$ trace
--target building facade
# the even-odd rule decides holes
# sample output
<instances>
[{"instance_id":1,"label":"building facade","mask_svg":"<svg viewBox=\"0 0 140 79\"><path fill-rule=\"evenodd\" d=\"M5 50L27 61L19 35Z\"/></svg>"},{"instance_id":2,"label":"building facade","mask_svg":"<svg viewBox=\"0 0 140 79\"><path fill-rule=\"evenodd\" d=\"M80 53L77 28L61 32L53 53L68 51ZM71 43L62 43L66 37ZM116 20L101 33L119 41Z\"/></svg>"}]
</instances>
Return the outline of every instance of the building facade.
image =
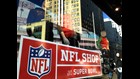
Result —
<instances>
[{"instance_id":1,"label":"building facade","mask_svg":"<svg viewBox=\"0 0 140 79\"><path fill-rule=\"evenodd\" d=\"M97 5L90 0L81 0L81 9L82 17L81 15L82 19L82 27L88 29L88 30L93 32L94 30L93 31L94 27L96 32L93 33L96 33L99 37L100 35L101 30L105 29L104 28L103 26L104 26L103 16L102 11L98 6L95 6ZM93 12L93 16L92 14Z\"/></svg>"},{"instance_id":2,"label":"building facade","mask_svg":"<svg viewBox=\"0 0 140 79\"><path fill-rule=\"evenodd\" d=\"M116 57L115 56L118 51L121 55L122 53L122 31L121 26L117 24L111 19L106 18L108 19L104 19L104 26L107 33L107 37L110 43L110 52L112 55L112 57Z\"/></svg>"},{"instance_id":3,"label":"building facade","mask_svg":"<svg viewBox=\"0 0 140 79\"><path fill-rule=\"evenodd\" d=\"M47 20L48 20L63 27L65 27L69 29L73 30L79 33L82 33L82 29L81 25L82 27L81 20L81 0L46 0L47 5L46 8L47 6L47 11L46 16Z\"/></svg>"},{"instance_id":4,"label":"building facade","mask_svg":"<svg viewBox=\"0 0 140 79\"><path fill-rule=\"evenodd\" d=\"M64 27L74 30L77 32L81 33L82 35L82 28L84 28L90 31L93 31L95 25L97 35L100 35L100 31L104 29L103 17L102 10L97 6L90 0L47 0L47 5L48 3L47 10L47 19L52 22L58 24L59 24ZM92 14L93 12L93 16Z\"/></svg>"}]
</instances>

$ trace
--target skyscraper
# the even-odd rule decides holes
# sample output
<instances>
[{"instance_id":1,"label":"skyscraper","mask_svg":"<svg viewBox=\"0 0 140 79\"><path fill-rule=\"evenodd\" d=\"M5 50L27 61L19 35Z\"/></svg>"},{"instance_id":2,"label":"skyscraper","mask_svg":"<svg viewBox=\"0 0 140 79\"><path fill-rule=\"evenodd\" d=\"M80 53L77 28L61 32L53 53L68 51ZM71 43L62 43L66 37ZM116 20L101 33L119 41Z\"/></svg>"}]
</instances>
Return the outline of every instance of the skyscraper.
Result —
<instances>
[{"instance_id":1,"label":"skyscraper","mask_svg":"<svg viewBox=\"0 0 140 79\"><path fill-rule=\"evenodd\" d=\"M88 30L93 32L93 28L95 25L97 35L100 35L100 31L104 29L103 26L104 26L103 19L102 10L97 6L90 0L47 0L47 5L48 3L47 10L47 16L48 20L52 21L54 23L62 24L60 25L63 26L67 28L71 29L77 32L82 33L82 28L84 28ZM92 12L95 15L93 16L92 17Z\"/></svg>"},{"instance_id":2,"label":"skyscraper","mask_svg":"<svg viewBox=\"0 0 140 79\"><path fill-rule=\"evenodd\" d=\"M75 31L81 33L82 33L81 20L81 11L80 11L81 9L80 0L47 0L47 7L46 5L47 9L47 20L48 20L54 23L62 26Z\"/></svg>"},{"instance_id":3,"label":"skyscraper","mask_svg":"<svg viewBox=\"0 0 140 79\"><path fill-rule=\"evenodd\" d=\"M121 55L122 51L122 33L121 26L117 24L111 19L107 18L108 19L104 19L104 26L107 33L107 37L110 43L110 52L112 55L112 57L115 57L115 55L118 51Z\"/></svg>"},{"instance_id":4,"label":"skyscraper","mask_svg":"<svg viewBox=\"0 0 140 79\"><path fill-rule=\"evenodd\" d=\"M95 6L97 5L90 0L81 0L81 9L82 13L81 11L82 15L82 27L83 27L89 30L89 31L93 31L93 25L95 25L95 30L97 35L100 35L100 31L104 29L103 27L104 25L102 11L98 6ZM93 11L94 16L93 18L92 13Z\"/></svg>"}]
</instances>

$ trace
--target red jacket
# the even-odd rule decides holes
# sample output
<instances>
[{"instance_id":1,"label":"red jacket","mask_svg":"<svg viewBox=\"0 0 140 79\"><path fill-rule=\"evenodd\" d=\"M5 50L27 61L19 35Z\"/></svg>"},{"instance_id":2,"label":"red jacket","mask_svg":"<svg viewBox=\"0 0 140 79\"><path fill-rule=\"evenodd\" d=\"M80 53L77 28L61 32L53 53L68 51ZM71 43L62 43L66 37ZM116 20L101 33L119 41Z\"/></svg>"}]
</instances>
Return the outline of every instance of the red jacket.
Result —
<instances>
[{"instance_id":1,"label":"red jacket","mask_svg":"<svg viewBox=\"0 0 140 79\"><path fill-rule=\"evenodd\" d=\"M97 42L97 44L98 48L103 49L109 50L109 42L107 38L105 37L100 37Z\"/></svg>"},{"instance_id":2,"label":"red jacket","mask_svg":"<svg viewBox=\"0 0 140 79\"><path fill-rule=\"evenodd\" d=\"M102 40L100 42L102 49L106 49L109 50L109 42L107 38L106 37L102 37Z\"/></svg>"},{"instance_id":3,"label":"red jacket","mask_svg":"<svg viewBox=\"0 0 140 79\"><path fill-rule=\"evenodd\" d=\"M67 38L69 37L73 37L74 35L74 31L66 28L64 27L62 27L62 30Z\"/></svg>"}]
</instances>

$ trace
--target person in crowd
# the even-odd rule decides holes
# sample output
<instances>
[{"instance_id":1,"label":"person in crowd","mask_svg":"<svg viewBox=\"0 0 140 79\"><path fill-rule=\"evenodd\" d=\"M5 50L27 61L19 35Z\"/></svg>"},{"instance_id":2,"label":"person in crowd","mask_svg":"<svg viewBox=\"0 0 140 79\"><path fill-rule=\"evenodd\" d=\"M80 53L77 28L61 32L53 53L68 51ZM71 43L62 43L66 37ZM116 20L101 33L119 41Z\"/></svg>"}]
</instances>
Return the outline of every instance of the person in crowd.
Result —
<instances>
[{"instance_id":1,"label":"person in crowd","mask_svg":"<svg viewBox=\"0 0 140 79\"><path fill-rule=\"evenodd\" d=\"M117 53L116 56L117 56L116 67L116 71L118 79L122 79L122 58L121 58L119 53Z\"/></svg>"},{"instance_id":2,"label":"person in crowd","mask_svg":"<svg viewBox=\"0 0 140 79\"><path fill-rule=\"evenodd\" d=\"M114 64L114 60L112 59L110 59L109 64L110 67L109 72L109 78L112 79L114 71L115 65Z\"/></svg>"},{"instance_id":3,"label":"person in crowd","mask_svg":"<svg viewBox=\"0 0 140 79\"><path fill-rule=\"evenodd\" d=\"M102 55L101 56L103 59L102 67L102 71L104 75L108 75L109 73L109 66L108 68L109 62L109 42L106 36L106 31L102 30L104 31L101 31L101 35L97 41L97 46L101 51Z\"/></svg>"},{"instance_id":4,"label":"person in crowd","mask_svg":"<svg viewBox=\"0 0 140 79\"><path fill-rule=\"evenodd\" d=\"M97 47L101 50L103 59L103 63L107 57L108 59L109 57L109 49L110 51L109 46L109 41L106 36L106 31L102 30L104 31L101 31L101 36L99 38L97 42Z\"/></svg>"}]
</instances>

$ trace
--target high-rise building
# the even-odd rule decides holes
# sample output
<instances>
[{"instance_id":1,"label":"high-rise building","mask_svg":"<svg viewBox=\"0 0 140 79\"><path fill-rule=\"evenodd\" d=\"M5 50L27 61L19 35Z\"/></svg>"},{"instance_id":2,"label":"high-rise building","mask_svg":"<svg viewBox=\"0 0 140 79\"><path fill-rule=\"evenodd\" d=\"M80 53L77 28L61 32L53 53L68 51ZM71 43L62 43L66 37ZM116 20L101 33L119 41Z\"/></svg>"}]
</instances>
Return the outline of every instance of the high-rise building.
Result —
<instances>
[{"instance_id":1,"label":"high-rise building","mask_svg":"<svg viewBox=\"0 0 140 79\"><path fill-rule=\"evenodd\" d=\"M46 14L47 12L46 16L47 20L48 20L54 23L62 26L75 31L81 33L82 33L81 16L81 7L80 0L46 0L47 5L46 7L47 11Z\"/></svg>"},{"instance_id":2,"label":"high-rise building","mask_svg":"<svg viewBox=\"0 0 140 79\"><path fill-rule=\"evenodd\" d=\"M103 17L102 10L97 6L90 0L47 0L47 19L53 22L54 23L62 24L60 25L70 29L75 30L77 32L82 33L82 28L84 28L88 30L93 32L93 28L95 27L97 35L100 35L100 31L104 29L103 27L104 25L103 21ZM93 12L93 16L92 14Z\"/></svg>"},{"instance_id":3,"label":"high-rise building","mask_svg":"<svg viewBox=\"0 0 140 79\"><path fill-rule=\"evenodd\" d=\"M104 19L104 24L107 35L107 37L110 43L110 52L111 52L114 57L116 53L119 52L120 52L121 55L122 51L122 33L121 26L117 24L111 19L107 18L108 19Z\"/></svg>"},{"instance_id":4,"label":"high-rise building","mask_svg":"<svg viewBox=\"0 0 140 79\"><path fill-rule=\"evenodd\" d=\"M106 30L108 39L112 42L118 43L121 44L122 42L122 31L121 26L116 23L111 19L104 19L104 23L105 29Z\"/></svg>"},{"instance_id":5,"label":"high-rise building","mask_svg":"<svg viewBox=\"0 0 140 79\"><path fill-rule=\"evenodd\" d=\"M104 24L102 10L97 6L96 5L96 4L91 1L93 0L80 0L81 2L81 11L82 15L81 13L82 17L81 15L82 19L82 27L83 27L89 30L89 31L93 31L94 28L92 27L95 26L95 28L96 34L100 36L101 29L102 30L104 30L104 26L103 28ZM94 14L92 17L92 12Z\"/></svg>"}]
</instances>

